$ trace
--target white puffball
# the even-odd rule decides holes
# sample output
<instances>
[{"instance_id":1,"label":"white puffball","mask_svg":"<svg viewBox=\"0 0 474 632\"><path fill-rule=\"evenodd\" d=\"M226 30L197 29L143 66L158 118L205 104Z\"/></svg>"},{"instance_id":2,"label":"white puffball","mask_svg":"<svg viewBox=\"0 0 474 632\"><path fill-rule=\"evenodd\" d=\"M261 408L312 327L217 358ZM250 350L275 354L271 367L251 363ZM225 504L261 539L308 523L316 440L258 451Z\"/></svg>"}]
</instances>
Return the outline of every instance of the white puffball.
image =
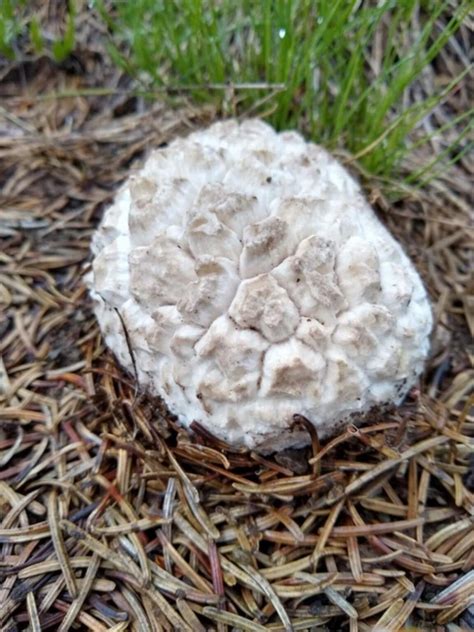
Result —
<instances>
[{"instance_id":1,"label":"white puffball","mask_svg":"<svg viewBox=\"0 0 474 632\"><path fill-rule=\"evenodd\" d=\"M130 373L134 369L124 329L125 325L142 388L161 397L184 426L197 421L215 435L233 444L267 452L308 443L308 433L292 424L295 413L309 418L322 439L377 406L400 402L421 373L429 349L432 315L426 292L412 263L374 214L353 178L329 153L292 132L278 133L259 120L219 122L152 153L139 173L130 177L106 212L93 240L93 271L88 280L98 320L107 344Z\"/></svg>"}]
</instances>

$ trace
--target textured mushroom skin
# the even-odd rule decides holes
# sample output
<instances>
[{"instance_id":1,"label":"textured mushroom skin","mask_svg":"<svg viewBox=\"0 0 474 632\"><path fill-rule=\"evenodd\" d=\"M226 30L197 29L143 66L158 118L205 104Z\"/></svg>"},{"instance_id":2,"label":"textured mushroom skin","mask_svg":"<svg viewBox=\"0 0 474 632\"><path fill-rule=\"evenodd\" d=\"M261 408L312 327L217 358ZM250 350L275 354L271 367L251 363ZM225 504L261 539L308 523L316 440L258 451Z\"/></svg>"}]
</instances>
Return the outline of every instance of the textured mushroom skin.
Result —
<instances>
[{"instance_id":1,"label":"textured mushroom skin","mask_svg":"<svg viewBox=\"0 0 474 632\"><path fill-rule=\"evenodd\" d=\"M330 154L292 132L278 133L259 120L221 122L153 152L140 172L128 179L107 211L93 239L93 271L88 280L98 320L107 344L129 371L134 371L124 326L129 338L141 387L163 398L171 411L187 427L195 420L229 443L266 452L304 445L310 439L304 430L293 427L294 414L307 416L323 439L375 407L400 402L419 376L428 353L432 316L428 298L417 272L401 248L376 217L353 178Z\"/></svg>"}]
</instances>

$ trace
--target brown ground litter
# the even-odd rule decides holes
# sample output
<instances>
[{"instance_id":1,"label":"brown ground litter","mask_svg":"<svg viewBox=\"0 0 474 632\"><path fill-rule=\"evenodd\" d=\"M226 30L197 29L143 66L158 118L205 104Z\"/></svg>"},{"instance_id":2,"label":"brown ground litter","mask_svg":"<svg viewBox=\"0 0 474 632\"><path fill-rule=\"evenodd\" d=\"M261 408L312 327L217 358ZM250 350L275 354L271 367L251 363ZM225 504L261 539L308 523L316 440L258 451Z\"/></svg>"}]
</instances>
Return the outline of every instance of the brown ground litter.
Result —
<instances>
[{"instance_id":1,"label":"brown ground litter","mask_svg":"<svg viewBox=\"0 0 474 632\"><path fill-rule=\"evenodd\" d=\"M103 344L82 279L88 263L90 236L118 184L137 166L134 159L145 151L210 120L213 112L186 107L174 111L127 95L127 80L96 53L84 54L78 68L58 68L46 59L3 67L0 90L0 427L0 630L68 630L218 630L401 630L410 624L424 630L467 630L474 625L473 433L473 371L468 344L474 325L474 305L468 277L472 233L469 229L469 181L466 162L394 206L385 201L375 182L368 182L368 195L415 260L432 295L438 326L431 360L422 385L397 412L382 414L369 427L353 428L320 447L315 436L311 449L268 457L229 450L196 426L193 438L174 424L160 402L138 395ZM40 98L50 92L105 85L120 89L119 93L102 97Z\"/></svg>"}]
</instances>

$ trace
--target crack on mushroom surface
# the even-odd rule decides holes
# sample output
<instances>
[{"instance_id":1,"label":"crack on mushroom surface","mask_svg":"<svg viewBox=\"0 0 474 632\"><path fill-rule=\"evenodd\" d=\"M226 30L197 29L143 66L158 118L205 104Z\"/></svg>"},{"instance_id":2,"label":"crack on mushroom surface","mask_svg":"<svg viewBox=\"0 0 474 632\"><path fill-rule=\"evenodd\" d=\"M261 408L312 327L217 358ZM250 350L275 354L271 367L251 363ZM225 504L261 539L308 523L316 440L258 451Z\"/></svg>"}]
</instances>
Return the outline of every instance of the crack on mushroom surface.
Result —
<instances>
[{"instance_id":1,"label":"crack on mushroom surface","mask_svg":"<svg viewBox=\"0 0 474 632\"><path fill-rule=\"evenodd\" d=\"M324 149L306 141L296 132L279 133L260 120L222 121L152 152L141 169L122 186L93 238L94 261L88 281L104 340L127 370L134 372L123 329L114 310L119 309L126 324L136 362L140 387L163 398L169 409L187 427L195 420L228 443L266 452L300 446L310 441L307 434L292 429L294 414L306 416L323 439L378 406L400 403L420 375L429 351L433 314L419 275L401 247L374 214L353 177Z\"/></svg>"}]
</instances>

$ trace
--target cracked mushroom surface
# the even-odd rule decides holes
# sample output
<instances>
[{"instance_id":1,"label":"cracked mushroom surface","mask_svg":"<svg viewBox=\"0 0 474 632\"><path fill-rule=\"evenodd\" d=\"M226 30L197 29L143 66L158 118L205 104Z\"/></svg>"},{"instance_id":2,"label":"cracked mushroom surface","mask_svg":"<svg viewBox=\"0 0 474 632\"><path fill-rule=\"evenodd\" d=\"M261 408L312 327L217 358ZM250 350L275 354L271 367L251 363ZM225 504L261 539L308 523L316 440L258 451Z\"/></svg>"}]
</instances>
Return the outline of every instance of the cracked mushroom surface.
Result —
<instances>
[{"instance_id":1,"label":"cracked mushroom surface","mask_svg":"<svg viewBox=\"0 0 474 632\"><path fill-rule=\"evenodd\" d=\"M215 124L152 152L140 171L128 179L105 214L93 240L93 269L89 279L95 310L105 341L121 363L133 374L132 350L140 386L164 399L170 411L187 427L195 420L228 443L267 452L308 444L308 432L292 424L295 413L307 417L323 439L378 406L399 403L418 378L428 354L432 315L426 292L412 263L369 206L355 180L329 153L294 132L278 133L258 119L239 123L233 120Z\"/></svg>"}]
</instances>

